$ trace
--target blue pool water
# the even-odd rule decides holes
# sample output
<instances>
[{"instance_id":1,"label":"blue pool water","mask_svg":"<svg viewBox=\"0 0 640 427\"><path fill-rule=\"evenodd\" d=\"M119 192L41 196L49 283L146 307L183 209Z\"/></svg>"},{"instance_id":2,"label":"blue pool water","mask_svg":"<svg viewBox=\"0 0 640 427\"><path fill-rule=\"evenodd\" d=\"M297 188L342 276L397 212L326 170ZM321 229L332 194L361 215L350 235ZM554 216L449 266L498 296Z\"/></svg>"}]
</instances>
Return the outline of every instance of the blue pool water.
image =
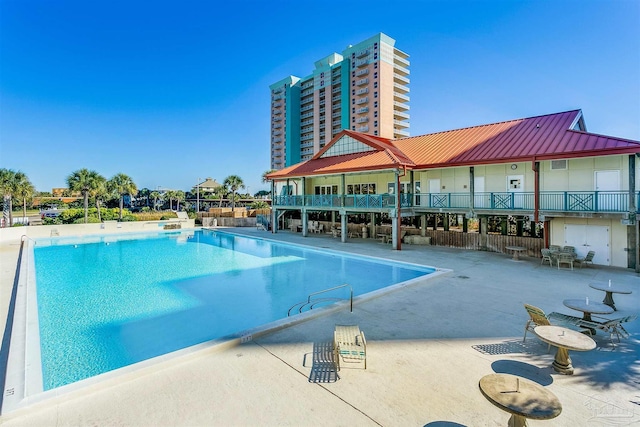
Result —
<instances>
[{"instance_id":1,"label":"blue pool water","mask_svg":"<svg viewBox=\"0 0 640 427\"><path fill-rule=\"evenodd\" d=\"M434 269L404 264L395 264L251 238L215 231L192 231L166 234L162 233L137 239L114 236L94 238L92 242L53 240L37 241L34 251L44 390L50 389L193 345L234 334L286 317L290 306L307 299L308 294L347 283L359 295L432 273ZM329 296L348 298L349 290L344 288Z\"/></svg>"}]
</instances>

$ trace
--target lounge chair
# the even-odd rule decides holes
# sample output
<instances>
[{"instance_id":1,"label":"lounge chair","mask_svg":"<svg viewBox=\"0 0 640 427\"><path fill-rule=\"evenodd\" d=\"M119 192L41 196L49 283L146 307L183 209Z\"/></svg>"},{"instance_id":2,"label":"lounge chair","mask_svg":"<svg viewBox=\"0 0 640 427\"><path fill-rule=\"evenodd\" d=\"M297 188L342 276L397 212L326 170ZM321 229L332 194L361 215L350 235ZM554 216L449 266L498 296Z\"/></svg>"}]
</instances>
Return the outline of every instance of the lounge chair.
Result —
<instances>
[{"instance_id":1,"label":"lounge chair","mask_svg":"<svg viewBox=\"0 0 640 427\"><path fill-rule=\"evenodd\" d=\"M562 313L552 312L547 316L543 310L535 306L524 304L524 306L530 317L525 326L523 342L525 342L528 330L532 332L536 326L549 325L554 325L568 327L574 329L578 328L582 332L591 332L586 328L584 328L577 324L582 318L561 314ZM550 319L554 319L554 323L551 323ZM551 348L549 343L548 350Z\"/></svg>"},{"instance_id":2,"label":"lounge chair","mask_svg":"<svg viewBox=\"0 0 640 427\"><path fill-rule=\"evenodd\" d=\"M590 264L593 265L593 259L595 255L595 251L589 251L585 257L581 258L575 258L574 262L579 264L582 269L583 264L584 265Z\"/></svg>"},{"instance_id":3,"label":"lounge chair","mask_svg":"<svg viewBox=\"0 0 640 427\"><path fill-rule=\"evenodd\" d=\"M178 211L177 213L176 211L177 218L181 221L185 221L189 220L188 213L183 211Z\"/></svg>"},{"instance_id":4,"label":"lounge chair","mask_svg":"<svg viewBox=\"0 0 640 427\"><path fill-rule=\"evenodd\" d=\"M357 325L336 325L334 333L334 348L338 371L341 367L341 361L344 363L357 363L364 362L364 369L366 369L366 342L364 334Z\"/></svg>"},{"instance_id":5,"label":"lounge chair","mask_svg":"<svg viewBox=\"0 0 640 427\"><path fill-rule=\"evenodd\" d=\"M586 321L581 319L578 324L583 327L588 328L599 329L610 334L611 343L615 348L614 335L618 338L618 342L620 342L620 337L628 338L629 334L623 326L622 323L630 322L637 319L637 315L632 315L614 319L609 319L597 316L592 317L603 320L603 322L593 321Z\"/></svg>"}]
</instances>

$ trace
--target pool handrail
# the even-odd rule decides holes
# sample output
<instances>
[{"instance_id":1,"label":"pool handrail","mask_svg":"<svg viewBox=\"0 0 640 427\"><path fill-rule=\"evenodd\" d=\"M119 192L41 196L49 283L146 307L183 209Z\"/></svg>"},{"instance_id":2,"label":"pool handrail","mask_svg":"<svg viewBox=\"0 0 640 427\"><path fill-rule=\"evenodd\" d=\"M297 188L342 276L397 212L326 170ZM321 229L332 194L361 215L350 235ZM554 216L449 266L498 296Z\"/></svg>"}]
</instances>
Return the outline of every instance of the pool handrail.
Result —
<instances>
[{"instance_id":1,"label":"pool handrail","mask_svg":"<svg viewBox=\"0 0 640 427\"><path fill-rule=\"evenodd\" d=\"M308 305L311 305L311 310L313 307L311 299L313 296L332 291L338 289L346 287L350 287L350 312L354 311L353 310L353 291L352 287L348 284L345 284L319 291L309 294L307 300L294 304L288 311L287 316L289 317L291 312L294 308L299 307L297 312L302 313L303 308ZM330 300L340 300L337 298L324 298L323 301ZM314 303L320 301L316 300Z\"/></svg>"}]
</instances>

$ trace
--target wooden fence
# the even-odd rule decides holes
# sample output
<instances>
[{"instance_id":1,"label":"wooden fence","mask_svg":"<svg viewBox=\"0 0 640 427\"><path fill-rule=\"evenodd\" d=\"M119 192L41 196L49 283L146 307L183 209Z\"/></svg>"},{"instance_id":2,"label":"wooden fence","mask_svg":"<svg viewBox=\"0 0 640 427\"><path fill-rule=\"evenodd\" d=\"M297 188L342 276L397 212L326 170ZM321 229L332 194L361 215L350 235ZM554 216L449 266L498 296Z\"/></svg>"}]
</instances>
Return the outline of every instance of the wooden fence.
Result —
<instances>
[{"instance_id":1,"label":"wooden fence","mask_svg":"<svg viewBox=\"0 0 640 427\"><path fill-rule=\"evenodd\" d=\"M489 234L484 236L478 233L467 233L455 231L433 230L426 230L425 236L431 237L431 245L438 246L452 247L477 250L484 250L494 252L507 253L505 246L521 246L527 248L526 256L541 257L541 251L544 247L544 239L539 238L511 236L507 235Z\"/></svg>"}]
</instances>

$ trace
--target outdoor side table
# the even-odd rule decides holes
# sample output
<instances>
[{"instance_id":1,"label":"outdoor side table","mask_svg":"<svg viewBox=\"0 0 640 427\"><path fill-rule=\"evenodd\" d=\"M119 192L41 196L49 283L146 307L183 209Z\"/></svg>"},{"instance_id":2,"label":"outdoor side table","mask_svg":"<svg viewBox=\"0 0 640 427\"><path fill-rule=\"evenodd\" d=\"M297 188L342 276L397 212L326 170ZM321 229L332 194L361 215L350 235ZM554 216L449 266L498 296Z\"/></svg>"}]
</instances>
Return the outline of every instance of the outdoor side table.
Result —
<instances>
[{"instance_id":1,"label":"outdoor side table","mask_svg":"<svg viewBox=\"0 0 640 427\"><path fill-rule=\"evenodd\" d=\"M542 325L534 328L534 333L543 341L557 347L557 351L552 366L559 373L571 376L574 372L571 359L569 356L569 350L580 351L586 351L593 350L596 346L595 341L590 337L580 332L558 326L548 325Z\"/></svg>"},{"instance_id":2,"label":"outdoor side table","mask_svg":"<svg viewBox=\"0 0 640 427\"><path fill-rule=\"evenodd\" d=\"M538 384L530 380L510 374L489 374L480 379L479 384L480 391L489 401L499 408L512 414L508 422L508 426L522 427L527 425L526 418L541 420L556 418L562 412L562 405L556 396L550 391Z\"/></svg>"},{"instance_id":3,"label":"outdoor side table","mask_svg":"<svg viewBox=\"0 0 640 427\"><path fill-rule=\"evenodd\" d=\"M609 306L615 311L617 311L614 302L612 293L627 294L631 294L632 291L625 289L621 287L617 284L605 283L590 283L589 285L591 288L605 292L605 297L602 303Z\"/></svg>"},{"instance_id":4,"label":"outdoor side table","mask_svg":"<svg viewBox=\"0 0 640 427\"><path fill-rule=\"evenodd\" d=\"M513 251L513 258L511 258L515 261L519 261L519 253L527 250L527 248L520 246L506 246L505 249L508 250Z\"/></svg>"}]
</instances>

